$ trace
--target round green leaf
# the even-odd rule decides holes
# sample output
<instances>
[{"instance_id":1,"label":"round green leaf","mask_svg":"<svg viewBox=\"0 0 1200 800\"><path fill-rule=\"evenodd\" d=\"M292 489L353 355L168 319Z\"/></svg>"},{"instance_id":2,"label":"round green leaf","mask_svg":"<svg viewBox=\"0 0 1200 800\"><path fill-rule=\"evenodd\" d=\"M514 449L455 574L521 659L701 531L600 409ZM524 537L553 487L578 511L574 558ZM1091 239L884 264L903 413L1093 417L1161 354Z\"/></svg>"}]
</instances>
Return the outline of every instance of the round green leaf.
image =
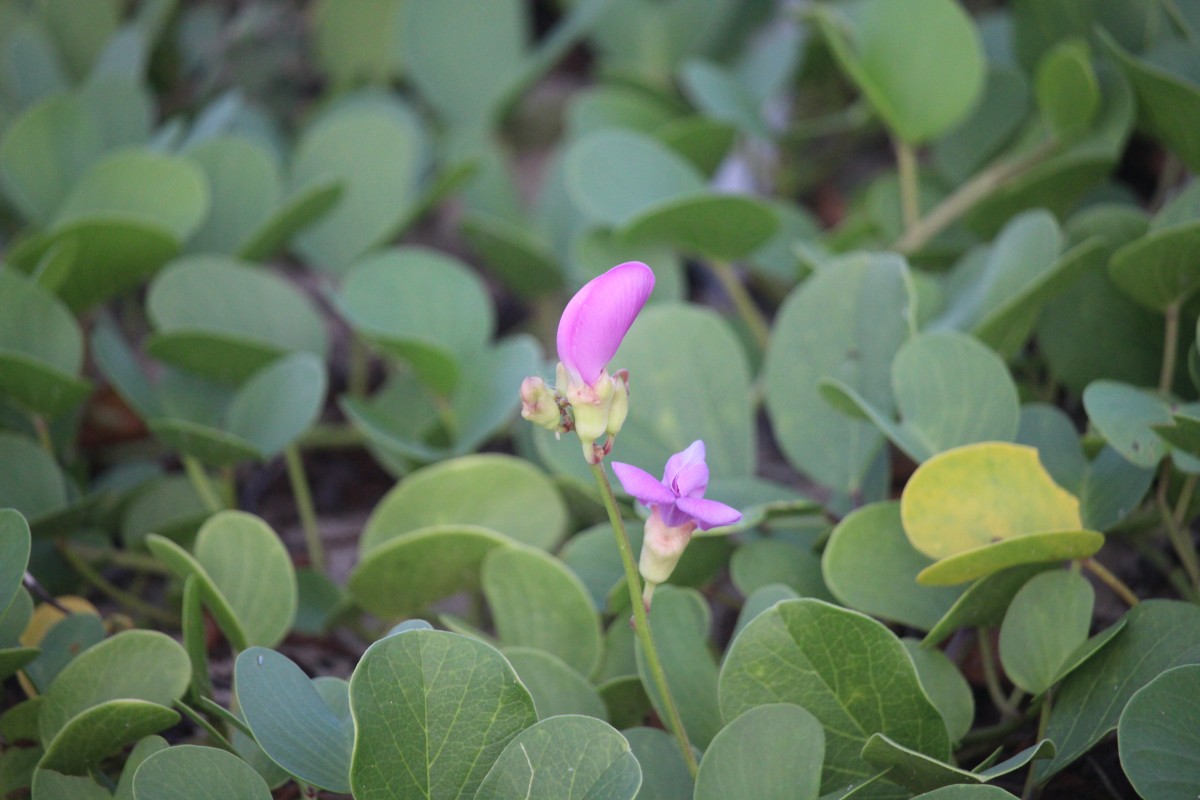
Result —
<instances>
[{"instance_id":1,"label":"round green leaf","mask_svg":"<svg viewBox=\"0 0 1200 800\"><path fill-rule=\"evenodd\" d=\"M770 539L749 542L737 549L730 562L730 576L734 585L744 596L748 596L762 587L773 584L787 585L801 596L818 597L822 599L831 599L821 574L821 558L811 550L786 541Z\"/></svg>"},{"instance_id":2,"label":"round green leaf","mask_svg":"<svg viewBox=\"0 0 1200 800\"><path fill-rule=\"evenodd\" d=\"M1200 728L1195 723L1195 700L1200 694L1200 665L1187 665L1165 671L1134 694L1121 714L1118 727L1118 739L1122 768L1141 797L1165 800L1189 800L1200 792Z\"/></svg>"},{"instance_id":3,"label":"round green leaf","mask_svg":"<svg viewBox=\"0 0 1200 800\"><path fill-rule=\"evenodd\" d=\"M1005 364L996 354L973 337L953 332L922 333L906 342L895 355L891 366L893 397L901 419L898 424L850 388L828 378L819 385L826 399L841 407L847 403L872 422L913 460L919 463L940 452L962 445L985 441L1010 441L1018 431L1019 403L1016 387Z\"/></svg>"},{"instance_id":4,"label":"round green leaf","mask_svg":"<svg viewBox=\"0 0 1200 800\"><path fill-rule=\"evenodd\" d=\"M563 163L564 177L571 200L592 222L616 226L626 226L643 213L667 201L704 192L704 179L691 164L651 138L629 131L605 129L587 135L572 144L566 152Z\"/></svg>"},{"instance_id":5,"label":"round green leaf","mask_svg":"<svg viewBox=\"0 0 1200 800\"><path fill-rule=\"evenodd\" d=\"M218 256L192 256L174 261L154 280L147 297L147 312L158 333L146 348L152 355L219 382L239 383L283 354L303 350L324 359L328 346L325 324L304 295L286 280L244 262Z\"/></svg>"},{"instance_id":6,"label":"round green leaf","mask_svg":"<svg viewBox=\"0 0 1200 800\"><path fill-rule=\"evenodd\" d=\"M83 336L74 316L63 303L35 282L12 270L0 267L0 296L5 297L5 312L0 318L0 390L36 413L53 416L64 413L85 398L91 386L78 377L83 359Z\"/></svg>"},{"instance_id":7,"label":"round green leaf","mask_svg":"<svg viewBox=\"0 0 1200 800\"><path fill-rule=\"evenodd\" d=\"M339 719L322 698L312 681L287 657L263 647L252 647L239 654L235 666L235 685L239 707L257 742L273 761L304 782L338 793L350 793L349 773L354 737L353 723Z\"/></svg>"},{"instance_id":8,"label":"round green leaf","mask_svg":"<svg viewBox=\"0 0 1200 800\"><path fill-rule=\"evenodd\" d=\"M106 636L104 625L100 618L92 613L73 613L53 624L35 643L40 651L35 659L24 666L24 675L39 692L47 691L57 676L76 656L102 641ZM55 768L64 773L68 770Z\"/></svg>"},{"instance_id":9,"label":"round green leaf","mask_svg":"<svg viewBox=\"0 0 1200 800\"><path fill-rule=\"evenodd\" d=\"M814 17L842 68L847 72L896 136L911 144L924 142L950 130L969 113L982 92L984 81L984 60L980 38L969 15L953 0L912 0L904 5L884 0L867 0L857 7L851 31L842 30L842 20L823 7Z\"/></svg>"},{"instance_id":10,"label":"round green leaf","mask_svg":"<svg viewBox=\"0 0 1200 800\"><path fill-rule=\"evenodd\" d=\"M585 715L607 721L607 712L605 704L597 690L589 683L586 677L570 667L560 658L544 650L530 647L505 647L502 652L530 693L540 720L561 715Z\"/></svg>"},{"instance_id":11,"label":"round green leaf","mask_svg":"<svg viewBox=\"0 0 1200 800\"><path fill-rule=\"evenodd\" d=\"M1200 270L1196 265L1196 253L1200 251L1200 223L1195 217L1200 200L1200 190L1193 189L1176 198L1173 205L1186 207L1190 215L1169 225L1157 225L1162 215L1172 210L1170 206L1160 213L1148 234L1125 245L1114 253L1109 264L1109 276L1122 291L1143 306L1161 312L1174 303L1181 302L1191 296L1200 286Z\"/></svg>"},{"instance_id":12,"label":"round green leaf","mask_svg":"<svg viewBox=\"0 0 1200 800\"><path fill-rule=\"evenodd\" d=\"M1152 392L1117 382L1100 380L1089 385L1083 395L1084 407L1093 426L1126 460L1142 468L1155 468L1170 448L1155 430L1155 426L1172 425L1171 404Z\"/></svg>"},{"instance_id":13,"label":"round green leaf","mask_svg":"<svg viewBox=\"0 0 1200 800\"><path fill-rule=\"evenodd\" d=\"M111 796L105 788L89 777L75 776L67 776L52 770L38 769L33 775L31 790L39 799L54 800L108 800Z\"/></svg>"},{"instance_id":14,"label":"round green leaf","mask_svg":"<svg viewBox=\"0 0 1200 800\"><path fill-rule=\"evenodd\" d=\"M68 500L66 479L54 458L33 439L18 434L0 431L0 508L8 507L17 510L28 520L36 521L66 506Z\"/></svg>"},{"instance_id":15,"label":"round green leaf","mask_svg":"<svg viewBox=\"0 0 1200 800\"><path fill-rule=\"evenodd\" d=\"M413 630L389 636L371 646L357 665L350 682L350 699L356 732L351 772L352 793L360 800L390 800L397 797L421 796L436 800L472 797L509 742L537 720L532 700L501 653L479 641L451 633L429 630Z\"/></svg>"},{"instance_id":16,"label":"round green leaf","mask_svg":"<svg viewBox=\"0 0 1200 800\"><path fill-rule=\"evenodd\" d=\"M143 738L177 724L180 718L177 712L160 704L143 700L128 699L103 702L79 713L59 732L47 746L39 767L70 775L84 775L106 757Z\"/></svg>"},{"instance_id":17,"label":"round green leaf","mask_svg":"<svg viewBox=\"0 0 1200 800\"><path fill-rule=\"evenodd\" d=\"M1098 82L1090 63L1090 51L1085 41L1078 39L1067 39L1058 44L1042 57L1037 69L1035 80L1035 94L1042 116L1053 133L1065 142L1083 133L1088 127L1099 110L1101 98Z\"/></svg>"},{"instance_id":18,"label":"round green leaf","mask_svg":"<svg viewBox=\"0 0 1200 800\"><path fill-rule=\"evenodd\" d=\"M209 515L209 510L191 482L185 475L171 475L154 480L134 497L125 508L121 518L121 540L126 547L141 547L147 534L155 533L175 541L189 541Z\"/></svg>"},{"instance_id":19,"label":"round green leaf","mask_svg":"<svg viewBox=\"0 0 1200 800\"><path fill-rule=\"evenodd\" d=\"M747 597L739 613L732 638L736 638L739 633L755 618L782 600L798 599L799 595L789 587L781 584L769 584L758 589Z\"/></svg>"},{"instance_id":20,"label":"round green leaf","mask_svg":"<svg viewBox=\"0 0 1200 800\"><path fill-rule=\"evenodd\" d=\"M643 784L638 796L642 800L693 800L694 784L677 742L672 735L659 728L637 727L621 730L642 768Z\"/></svg>"},{"instance_id":21,"label":"round green leaf","mask_svg":"<svg viewBox=\"0 0 1200 800\"><path fill-rule=\"evenodd\" d=\"M1073 530L1032 533L978 547L974 549L941 559L918 574L918 583L930 586L949 586L964 583L1012 566L1024 564L1063 561L1088 557L1098 551L1104 544L1104 537L1097 532L1085 530Z\"/></svg>"},{"instance_id":22,"label":"round green leaf","mask_svg":"<svg viewBox=\"0 0 1200 800\"><path fill-rule=\"evenodd\" d=\"M728 70L706 60L693 60L684 64L679 75L683 90L691 102L709 117L726 121L737 126L746 133L765 138L770 138L770 132L761 115L759 98L755 97L750 89Z\"/></svg>"},{"instance_id":23,"label":"round green leaf","mask_svg":"<svg viewBox=\"0 0 1200 800\"><path fill-rule=\"evenodd\" d=\"M295 246L307 263L324 270L343 273L357 257L394 236L417 206L419 181L424 168L426 143L419 121L408 109L397 104L385 106L361 105L330 112L302 134L295 151L291 186L293 192L336 179L343 183L343 194L334 209L295 238Z\"/></svg>"},{"instance_id":24,"label":"round green leaf","mask_svg":"<svg viewBox=\"0 0 1200 800\"><path fill-rule=\"evenodd\" d=\"M449 460L411 473L379 501L364 528L359 542L360 552L365 553L408 532L431 525L448 524L478 525L504 534L521 543L547 550L556 546L566 533L567 508L560 494L548 477L529 462L502 454L480 454Z\"/></svg>"},{"instance_id":25,"label":"round green leaf","mask_svg":"<svg viewBox=\"0 0 1200 800\"><path fill-rule=\"evenodd\" d=\"M925 647L916 639L904 638L902 642L913 661L922 686L943 717L952 743L959 742L971 728L975 713L975 704L971 686L957 666L940 649Z\"/></svg>"},{"instance_id":26,"label":"round green leaf","mask_svg":"<svg viewBox=\"0 0 1200 800\"><path fill-rule=\"evenodd\" d=\"M512 547L495 549L482 561L481 584L491 610L499 641L504 645L535 647L554 654L579 673L589 676L597 666L602 653L602 638L598 615L582 582L559 559L530 548Z\"/></svg>"},{"instance_id":27,"label":"round green leaf","mask_svg":"<svg viewBox=\"0 0 1200 800\"><path fill-rule=\"evenodd\" d=\"M112 718L107 713L95 718L79 716L85 712L113 700L139 700L167 707L182 696L190 681L191 666L183 647L166 635L153 631L129 629L86 650L63 669L46 693L38 715L38 730L44 745L50 748L56 737L70 727L83 725L97 731L96 735L112 735ZM77 729L67 735L81 735Z\"/></svg>"},{"instance_id":28,"label":"round green leaf","mask_svg":"<svg viewBox=\"0 0 1200 800\"><path fill-rule=\"evenodd\" d=\"M1022 71L1014 67L991 63L988 67L985 86L981 100L965 121L935 143L932 148L933 162L941 173L953 184L963 183L995 156L1012 138L1027 115L1030 104L1030 93L1027 78Z\"/></svg>"},{"instance_id":29,"label":"round green leaf","mask_svg":"<svg viewBox=\"0 0 1200 800\"><path fill-rule=\"evenodd\" d=\"M400 24L402 4L399 0L373 0L357 3L323 0L314 5L311 12L316 60L335 86L348 87L360 82L383 83L398 75L402 58L399 47Z\"/></svg>"},{"instance_id":30,"label":"round green leaf","mask_svg":"<svg viewBox=\"0 0 1200 800\"><path fill-rule=\"evenodd\" d=\"M626 739L605 722L590 717L570 715L546 719L518 734L503 751L474 796L477 800L504 800L522 796L528 800L631 800L638 796L642 780L641 768Z\"/></svg>"},{"instance_id":31,"label":"round green leaf","mask_svg":"<svg viewBox=\"0 0 1200 800\"><path fill-rule=\"evenodd\" d=\"M72 188L90 165L103 154L104 144L98 124L77 97L66 94L55 94L27 109L11 123L0 140L0 185L9 201L27 219L43 225L48 224Z\"/></svg>"},{"instance_id":32,"label":"round green leaf","mask_svg":"<svg viewBox=\"0 0 1200 800\"><path fill-rule=\"evenodd\" d=\"M264 261L273 256L290 241L293 236L319 219L336 206L345 191L341 181L332 179L315 183L295 191L243 241L235 253L239 257L248 261Z\"/></svg>"},{"instance_id":33,"label":"round green leaf","mask_svg":"<svg viewBox=\"0 0 1200 800\"><path fill-rule=\"evenodd\" d=\"M884 626L866 616L811 599L782 601L751 622L731 645L720 674L721 711L726 718L734 718L752 708L779 702L793 703L810 710L826 730L826 742L822 792L844 789L846 784L878 773L861 759L860 752L872 734L883 733L906 746L939 760L948 759L950 743L943 718L921 687L916 671L902 643ZM764 671L770 671L771 681L763 682Z\"/></svg>"},{"instance_id":34,"label":"round green leaf","mask_svg":"<svg viewBox=\"0 0 1200 800\"><path fill-rule=\"evenodd\" d=\"M194 552L196 561L202 566L212 585L227 601L245 634L247 643L272 647L283 639L291 627L297 607L297 592L295 574L291 559L278 535L260 518L244 512L224 511L210 517L197 534Z\"/></svg>"},{"instance_id":35,"label":"round green leaf","mask_svg":"<svg viewBox=\"0 0 1200 800\"><path fill-rule=\"evenodd\" d=\"M146 424L153 434L170 448L193 457L206 464L219 467L257 459L263 456L254 445L242 438L206 425L179 419L152 419Z\"/></svg>"},{"instance_id":36,"label":"round green leaf","mask_svg":"<svg viewBox=\"0 0 1200 800\"><path fill-rule=\"evenodd\" d=\"M465 216L462 222L462 234L484 260L490 271L512 289L525 297L535 297L561 288L563 281L562 272L547 244L523 226L493 214L474 212Z\"/></svg>"},{"instance_id":37,"label":"round green leaf","mask_svg":"<svg viewBox=\"0 0 1200 800\"><path fill-rule=\"evenodd\" d=\"M752 797L764 800L816 800L820 795L822 765L825 753L825 734L820 722L801 706L784 703L755 706L741 714L718 733L706 750L696 780L695 800L721 800L734 797Z\"/></svg>"},{"instance_id":38,"label":"round green leaf","mask_svg":"<svg viewBox=\"0 0 1200 800\"><path fill-rule=\"evenodd\" d=\"M489 529L467 525L438 525L411 531L373 549L365 555L350 576L347 588L353 598L362 608L382 618L391 619L417 614L432 603L461 591L478 588L480 568L486 555L494 549L511 545L510 539Z\"/></svg>"},{"instance_id":39,"label":"round green leaf","mask_svg":"<svg viewBox=\"0 0 1200 800\"><path fill-rule=\"evenodd\" d=\"M664 242L690 254L726 261L743 258L765 243L778 227L779 222L769 204L750 197L725 194L703 194L668 200L645 209L627 220L621 234L627 241L656 243Z\"/></svg>"},{"instance_id":40,"label":"round green leaf","mask_svg":"<svg viewBox=\"0 0 1200 800\"><path fill-rule=\"evenodd\" d=\"M0 614L4 613L12 602L23 582L24 573L28 563L31 546L31 536L28 524L20 512L10 508L1 508L0 513Z\"/></svg>"},{"instance_id":41,"label":"round green leaf","mask_svg":"<svg viewBox=\"0 0 1200 800\"><path fill-rule=\"evenodd\" d=\"M189 252L235 254L257 229L266 222L278 204L283 192L283 180L278 163L265 146L246 136L228 135L205 140L186 150L186 155L200 166L208 180L212 196L212 209L188 244ZM203 301L203 296L196 296L196 301Z\"/></svg>"},{"instance_id":42,"label":"round green leaf","mask_svg":"<svg viewBox=\"0 0 1200 800\"><path fill-rule=\"evenodd\" d=\"M723 726L722 709L718 702L718 671L709 647L709 635L712 619L707 603L698 591L665 585L656 589L650 611L650 618L658 651L671 693L676 698L688 698L679 704L680 717L692 743L704 749ZM661 698L639 645L637 652L638 672L654 706L662 719L667 717Z\"/></svg>"},{"instance_id":43,"label":"round green leaf","mask_svg":"<svg viewBox=\"0 0 1200 800\"><path fill-rule=\"evenodd\" d=\"M240 758L224 750L192 745L180 745L162 750L151 755L139 766L133 780L133 800L269 800L272 792L254 769Z\"/></svg>"},{"instance_id":44,"label":"round green leaf","mask_svg":"<svg viewBox=\"0 0 1200 800\"><path fill-rule=\"evenodd\" d=\"M303 434L317 419L323 407L326 390L325 364L316 356L307 352L297 352L283 357L253 375L239 388L227 410L224 423L228 433L253 446L259 458L266 459L274 457Z\"/></svg>"},{"instance_id":45,"label":"round green leaf","mask_svg":"<svg viewBox=\"0 0 1200 800\"><path fill-rule=\"evenodd\" d=\"M916 581L917 574L934 562L914 548L905 535L898 502L873 503L847 515L835 528L825 548L821 562L825 582L834 596L844 605L880 618L925 630L932 628L949 610L961 594L961 589L921 586Z\"/></svg>"},{"instance_id":46,"label":"round green leaf","mask_svg":"<svg viewBox=\"0 0 1200 800\"><path fill-rule=\"evenodd\" d=\"M1032 694L1040 694L1055 682L1072 653L1086 641L1091 623L1095 592L1085 578L1074 572L1055 570L1035 576L1014 596L1000 629L1000 657L1006 673L1015 685Z\"/></svg>"},{"instance_id":47,"label":"round green leaf","mask_svg":"<svg viewBox=\"0 0 1200 800\"><path fill-rule=\"evenodd\" d=\"M457 259L423 248L408 247L394 249L373 255L355 265L346 278L339 296L339 306L355 330L391 354L410 362L422 378L443 394L450 393L459 377L459 360L480 349L491 337L495 324L495 312L486 290L479 278Z\"/></svg>"},{"instance_id":48,"label":"round green leaf","mask_svg":"<svg viewBox=\"0 0 1200 800\"><path fill-rule=\"evenodd\" d=\"M848 418L821 398L818 387L822 378L835 378L887 414L893 408L888 373L895 353L913 331L915 312L911 282L905 261L892 255L851 256L813 275L786 299L776 319L762 370L767 406L780 446L791 463L822 484L847 492L861 487L868 468L877 455L884 439L870 423Z\"/></svg>"}]
</instances>

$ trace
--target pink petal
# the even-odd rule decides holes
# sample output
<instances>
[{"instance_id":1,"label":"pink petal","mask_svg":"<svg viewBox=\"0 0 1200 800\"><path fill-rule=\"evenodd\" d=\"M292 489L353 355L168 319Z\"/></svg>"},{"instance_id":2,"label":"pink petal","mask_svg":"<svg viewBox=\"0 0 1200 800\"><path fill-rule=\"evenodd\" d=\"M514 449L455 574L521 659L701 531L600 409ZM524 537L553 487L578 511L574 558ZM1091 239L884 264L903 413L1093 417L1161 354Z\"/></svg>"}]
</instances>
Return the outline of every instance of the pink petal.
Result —
<instances>
[{"instance_id":1,"label":"pink petal","mask_svg":"<svg viewBox=\"0 0 1200 800\"><path fill-rule=\"evenodd\" d=\"M705 462L706 446L702 440L697 440L684 450L670 457L665 465L663 483L668 486L679 496L699 497L703 495L709 479L709 471Z\"/></svg>"},{"instance_id":2,"label":"pink petal","mask_svg":"<svg viewBox=\"0 0 1200 800\"><path fill-rule=\"evenodd\" d=\"M616 352L629 328L644 305L654 286L654 274L648 266L640 262L626 262L615 267L587 283L570 301L563 312L557 332L558 356L570 373L589 385L593 384Z\"/></svg>"},{"instance_id":3,"label":"pink petal","mask_svg":"<svg viewBox=\"0 0 1200 800\"><path fill-rule=\"evenodd\" d=\"M682 497L675 501L677 509L685 513L696 521L702 530L734 524L740 520L742 516L740 512L733 508L717 501L693 497Z\"/></svg>"},{"instance_id":4,"label":"pink petal","mask_svg":"<svg viewBox=\"0 0 1200 800\"><path fill-rule=\"evenodd\" d=\"M649 505L654 503L667 504L673 503L676 499L673 493L652 475L634 466L618 462L612 462L613 471L626 492L644 504Z\"/></svg>"}]
</instances>

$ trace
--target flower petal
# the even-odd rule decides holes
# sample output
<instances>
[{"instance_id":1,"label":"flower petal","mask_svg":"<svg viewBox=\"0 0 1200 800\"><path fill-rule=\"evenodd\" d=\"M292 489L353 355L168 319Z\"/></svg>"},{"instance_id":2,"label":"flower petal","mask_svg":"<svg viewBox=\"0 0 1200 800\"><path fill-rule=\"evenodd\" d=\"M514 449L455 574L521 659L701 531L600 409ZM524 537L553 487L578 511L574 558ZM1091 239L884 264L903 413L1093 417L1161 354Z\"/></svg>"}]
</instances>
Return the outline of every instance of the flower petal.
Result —
<instances>
[{"instance_id":1,"label":"flower petal","mask_svg":"<svg viewBox=\"0 0 1200 800\"><path fill-rule=\"evenodd\" d=\"M612 462L613 471L626 492L644 504L649 505L654 503L667 504L675 503L676 498L672 492L652 475L634 466L618 462Z\"/></svg>"},{"instance_id":2,"label":"flower petal","mask_svg":"<svg viewBox=\"0 0 1200 800\"><path fill-rule=\"evenodd\" d=\"M706 446L702 440L696 440L688 448L670 457L667 462L664 471L663 484L670 487L677 496L702 496L707 486L710 473L705 462L706 454Z\"/></svg>"},{"instance_id":3,"label":"flower petal","mask_svg":"<svg viewBox=\"0 0 1200 800\"><path fill-rule=\"evenodd\" d=\"M734 524L742 518L742 514L735 509L717 501L691 497L682 497L675 501L676 508L694 519L702 530Z\"/></svg>"},{"instance_id":4,"label":"flower petal","mask_svg":"<svg viewBox=\"0 0 1200 800\"><path fill-rule=\"evenodd\" d=\"M642 262L626 262L611 269L589 282L571 299L561 316L557 334L558 357L573 376L592 386L616 352L629 328L644 305L654 286L655 280L652 270Z\"/></svg>"}]
</instances>

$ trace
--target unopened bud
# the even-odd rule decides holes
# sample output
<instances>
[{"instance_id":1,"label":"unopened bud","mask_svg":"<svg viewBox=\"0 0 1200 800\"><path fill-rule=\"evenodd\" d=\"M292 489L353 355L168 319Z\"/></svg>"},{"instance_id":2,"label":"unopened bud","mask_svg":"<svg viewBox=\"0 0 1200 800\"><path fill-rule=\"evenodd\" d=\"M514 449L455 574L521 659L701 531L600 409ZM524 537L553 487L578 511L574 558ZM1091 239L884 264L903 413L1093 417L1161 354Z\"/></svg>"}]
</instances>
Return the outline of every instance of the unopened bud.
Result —
<instances>
[{"instance_id":1,"label":"unopened bud","mask_svg":"<svg viewBox=\"0 0 1200 800\"><path fill-rule=\"evenodd\" d=\"M555 394L540 377L528 377L523 380L520 389L520 394L522 406L521 411L522 417L537 425L552 431L561 431L561 421L562 415Z\"/></svg>"},{"instance_id":2,"label":"unopened bud","mask_svg":"<svg viewBox=\"0 0 1200 800\"><path fill-rule=\"evenodd\" d=\"M615 436L621 429L628 414L629 406L629 385L628 381L629 375L628 370L623 369L616 372L612 377L613 395L610 407L606 431L609 436Z\"/></svg>"},{"instance_id":3,"label":"unopened bud","mask_svg":"<svg viewBox=\"0 0 1200 800\"><path fill-rule=\"evenodd\" d=\"M593 385L571 383L567 389L566 397L572 409L576 431L583 443L586 453L595 441L606 435L614 393L613 381L606 372L602 372Z\"/></svg>"}]
</instances>

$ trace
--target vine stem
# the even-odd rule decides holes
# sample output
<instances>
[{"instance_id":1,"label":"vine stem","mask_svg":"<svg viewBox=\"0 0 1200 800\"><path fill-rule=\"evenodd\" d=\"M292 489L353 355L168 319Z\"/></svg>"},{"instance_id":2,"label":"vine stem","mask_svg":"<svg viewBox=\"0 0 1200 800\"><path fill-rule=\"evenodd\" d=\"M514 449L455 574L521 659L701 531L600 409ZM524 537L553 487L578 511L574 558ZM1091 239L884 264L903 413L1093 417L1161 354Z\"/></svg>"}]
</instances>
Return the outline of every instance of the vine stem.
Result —
<instances>
[{"instance_id":1,"label":"vine stem","mask_svg":"<svg viewBox=\"0 0 1200 800\"><path fill-rule=\"evenodd\" d=\"M179 619L171 613L147 602L135 595L120 588L108 580L72 549L69 543L64 540L57 540L56 549L63 558L87 583L113 600L132 611L166 624L178 625Z\"/></svg>"},{"instance_id":2,"label":"vine stem","mask_svg":"<svg viewBox=\"0 0 1200 800\"><path fill-rule=\"evenodd\" d=\"M670 727L682 751L685 762L692 777L697 775L698 767L693 750L681 720L655 645L647 609L642 597L642 586L629 538L610 483L601 462L590 466L597 483L612 526L624 568L627 587L633 611L635 632L642 646L647 665L664 706Z\"/></svg>"},{"instance_id":3,"label":"vine stem","mask_svg":"<svg viewBox=\"0 0 1200 800\"><path fill-rule=\"evenodd\" d=\"M769 340L770 329L769 324L734 271L731 265L723 261L713 260L709 262L711 270L734 305L739 315L744 321L761 350L765 350Z\"/></svg>"},{"instance_id":4,"label":"vine stem","mask_svg":"<svg viewBox=\"0 0 1200 800\"><path fill-rule=\"evenodd\" d=\"M46 419L41 414L32 414L32 423L37 435L39 443L51 456L56 456L55 450Z\"/></svg>"},{"instance_id":5,"label":"vine stem","mask_svg":"<svg viewBox=\"0 0 1200 800\"><path fill-rule=\"evenodd\" d=\"M990 631L982 627L978 629L977 639L979 646L981 662L989 697L1005 719L1016 717L1018 712L1009 702L1002 689L997 668L998 658L990 638Z\"/></svg>"},{"instance_id":6,"label":"vine stem","mask_svg":"<svg viewBox=\"0 0 1200 800\"><path fill-rule=\"evenodd\" d=\"M293 444L285 448L284 454L289 478L298 514L300 518L310 562L313 569L324 575L326 571L326 561L314 504L307 480L302 458L298 446Z\"/></svg>"},{"instance_id":7,"label":"vine stem","mask_svg":"<svg viewBox=\"0 0 1200 800\"><path fill-rule=\"evenodd\" d=\"M1139 603L1139 599L1131 589L1113 573L1093 558L1082 559L1082 564L1127 604L1131 608Z\"/></svg>"},{"instance_id":8,"label":"vine stem","mask_svg":"<svg viewBox=\"0 0 1200 800\"><path fill-rule=\"evenodd\" d=\"M989 194L1024 172L1041 163L1058 150L1058 140L1050 139L1024 156L998 163L980 172L941 202L896 241L892 248L904 254L910 254L919 250L941 231L966 213Z\"/></svg>"},{"instance_id":9,"label":"vine stem","mask_svg":"<svg viewBox=\"0 0 1200 800\"><path fill-rule=\"evenodd\" d=\"M1165 308L1164 347L1158 387L1160 394L1166 394L1170 392L1173 382L1175 368L1181 301L1177 301Z\"/></svg>"},{"instance_id":10,"label":"vine stem","mask_svg":"<svg viewBox=\"0 0 1200 800\"><path fill-rule=\"evenodd\" d=\"M226 508L220 497L220 494L202 465L193 456L181 455L181 460L188 477L200 498L210 513L216 513Z\"/></svg>"},{"instance_id":11,"label":"vine stem","mask_svg":"<svg viewBox=\"0 0 1200 800\"><path fill-rule=\"evenodd\" d=\"M914 229L920 222L919 183L918 164L914 148L908 143L896 137L893 142L896 157L903 225L906 233Z\"/></svg>"},{"instance_id":12,"label":"vine stem","mask_svg":"<svg viewBox=\"0 0 1200 800\"><path fill-rule=\"evenodd\" d=\"M1200 563L1195 546L1188 533L1182 524L1181 516L1170 508L1167 495L1169 487L1170 470L1169 461L1164 461L1160 471L1158 488L1156 492L1156 502L1169 538L1191 583L1194 591L1200 594ZM1195 483L1194 478L1189 478L1190 487L1185 485L1183 494L1189 498Z\"/></svg>"},{"instance_id":13,"label":"vine stem","mask_svg":"<svg viewBox=\"0 0 1200 800\"><path fill-rule=\"evenodd\" d=\"M1045 737L1052 708L1054 689L1050 688L1046 693L1040 709L1036 741L1041 742ZM1036 760L1030 763L1028 771L1021 796L1022 800L1030 800L1040 794L1040 790L1036 787L1035 774Z\"/></svg>"}]
</instances>

